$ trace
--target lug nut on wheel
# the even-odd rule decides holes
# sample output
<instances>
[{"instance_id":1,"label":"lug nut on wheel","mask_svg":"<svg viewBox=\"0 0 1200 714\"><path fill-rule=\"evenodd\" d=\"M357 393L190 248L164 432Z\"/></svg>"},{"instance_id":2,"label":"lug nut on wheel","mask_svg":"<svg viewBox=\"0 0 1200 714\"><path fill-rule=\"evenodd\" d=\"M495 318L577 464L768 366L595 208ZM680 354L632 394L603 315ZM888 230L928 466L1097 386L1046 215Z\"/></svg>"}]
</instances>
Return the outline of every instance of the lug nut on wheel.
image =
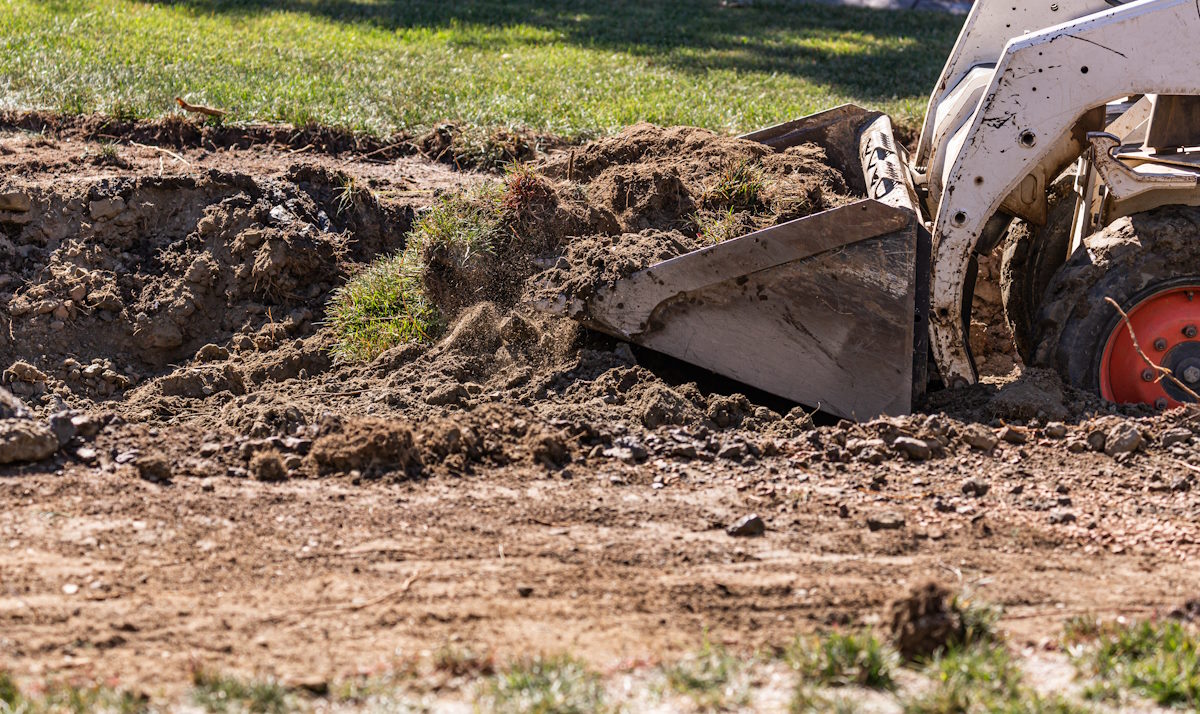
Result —
<instances>
[{"instance_id":1,"label":"lug nut on wheel","mask_svg":"<svg viewBox=\"0 0 1200 714\"><path fill-rule=\"evenodd\" d=\"M1197 327L1194 325L1187 325L1183 330L1184 337L1190 338L1195 338L1198 333Z\"/></svg>"},{"instance_id":2,"label":"lug nut on wheel","mask_svg":"<svg viewBox=\"0 0 1200 714\"><path fill-rule=\"evenodd\" d=\"M1150 382L1154 380L1154 373L1152 369L1147 368L1142 371L1141 376L1144 381Z\"/></svg>"},{"instance_id":3,"label":"lug nut on wheel","mask_svg":"<svg viewBox=\"0 0 1200 714\"><path fill-rule=\"evenodd\" d=\"M1155 408L1159 410L1165 410L1168 405L1168 400L1165 398L1158 398L1155 402Z\"/></svg>"},{"instance_id":4,"label":"lug nut on wheel","mask_svg":"<svg viewBox=\"0 0 1200 714\"><path fill-rule=\"evenodd\" d=\"M1167 347L1167 339L1160 337L1153 341L1153 346L1156 351L1164 351Z\"/></svg>"}]
</instances>

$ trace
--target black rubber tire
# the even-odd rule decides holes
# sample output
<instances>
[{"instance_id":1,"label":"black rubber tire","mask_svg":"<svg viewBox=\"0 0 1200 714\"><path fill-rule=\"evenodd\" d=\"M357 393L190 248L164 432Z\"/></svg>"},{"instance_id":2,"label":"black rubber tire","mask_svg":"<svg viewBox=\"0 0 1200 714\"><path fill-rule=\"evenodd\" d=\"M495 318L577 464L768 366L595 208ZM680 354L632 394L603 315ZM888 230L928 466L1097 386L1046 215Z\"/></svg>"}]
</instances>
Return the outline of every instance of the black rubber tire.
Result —
<instances>
[{"instance_id":1,"label":"black rubber tire","mask_svg":"<svg viewBox=\"0 0 1200 714\"><path fill-rule=\"evenodd\" d=\"M1039 226L1017 219L1009 230L1002 257L1000 279L1000 289L1005 318L1012 334L1017 352L1026 364L1031 364L1034 342L1034 325L1040 305L1048 287L1055 274L1067 260L1076 196L1072 188L1076 175L1072 171L1061 176L1052 184L1048 197L1048 218L1045 226Z\"/></svg>"},{"instance_id":2,"label":"black rubber tire","mask_svg":"<svg viewBox=\"0 0 1200 714\"><path fill-rule=\"evenodd\" d=\"M1071 385L1099 393L1099 366L1107 339L1120 321L1119 315L1104 299L1109 296L1128 311L1136 303L1156 290L1184 280L1200 282L1200 207L1167 206L1120 219L1088 238L1055 275L1046 292L1034 327L1035 341L1032 365L1053 368Z\"/></svg>"}]
</instances>

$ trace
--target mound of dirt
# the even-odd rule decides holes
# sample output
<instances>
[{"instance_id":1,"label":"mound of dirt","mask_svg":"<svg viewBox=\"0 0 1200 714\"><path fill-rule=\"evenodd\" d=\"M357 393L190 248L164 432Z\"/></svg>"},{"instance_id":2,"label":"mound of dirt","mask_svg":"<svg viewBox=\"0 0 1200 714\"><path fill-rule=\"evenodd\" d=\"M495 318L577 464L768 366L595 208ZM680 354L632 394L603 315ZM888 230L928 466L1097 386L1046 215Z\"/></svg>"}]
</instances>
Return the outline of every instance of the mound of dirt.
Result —
<instances>
[{"instance_id":1,"label":"mound of dirt","mask_svg":"<svg viewBox=\"0 0 1200 714\"><path fill-rule=\"evenodd\" d=\"M9 315L8 333L0 337L0 363L15 365L35 354L39 366L7 371L5 380L16 395L30 397L51 393L65 400L82 395L95 401L122 393L173 364L195 356L204 363L232 349L258 351L305 333L322 312L327 293L340 283L354 262L396 246L411 215L382 205L369 192L353 190L351 178L318 168L298 167L280 178L264 179L212 171L199 176L136 177L69 184L12 185L5 194L9 210L0 213L0 283L0 304ZM163 384L164 395L242 391L239 376L217 367Z\"/></svg>"},{"instance_id":2,"label":"mound of dirt","mask_svg":"<svg viewBox=\"0 0 1200 714\"><path fill-rule=\"evenodd\" d=\"M830 164L822 148L810 143L779 151L756 142L721 136L706 130L689 127L662 128L644 123L546 162L539 168L545 175L572 183L598 210L612 216L619 230L573 239L551 269L537 278L533 298L541 301L590 297L596 288L657 262L742 234L832 208L855 199L844 176Z\"/></svg>"}]
</instances>

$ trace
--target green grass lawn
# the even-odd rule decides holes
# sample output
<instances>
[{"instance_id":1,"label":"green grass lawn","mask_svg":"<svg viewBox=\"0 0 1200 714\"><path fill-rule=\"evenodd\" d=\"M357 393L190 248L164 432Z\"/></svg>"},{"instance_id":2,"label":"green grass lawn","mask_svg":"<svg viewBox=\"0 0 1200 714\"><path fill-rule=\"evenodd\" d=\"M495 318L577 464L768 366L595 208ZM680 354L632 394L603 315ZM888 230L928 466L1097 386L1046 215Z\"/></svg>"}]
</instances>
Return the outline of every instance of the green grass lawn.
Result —
<instances>
[{"instance_id":1,"label":"green grass lawn","mask_svg":"<svg viewBox=\"0 0 1200 714\"><path fill-rule=\"evenodd\" d=\"M729 132L753 129L850 100L884 110L910 124L921 116L926 98L962 21L944 14L884 12L761 0L743 8L720 8L717 0L476 0L276 0L268 3L240 0L5 0L0 15L0 97L7 108L38 108L70 113L99 111L122 117L154 117L173 111L173 97L230 109L232 121L318 122L377 133L422 129L445 120L482 126L519 125L572 138L607 132L639 120L698 125Z\"/></svg>"}]
</instances>

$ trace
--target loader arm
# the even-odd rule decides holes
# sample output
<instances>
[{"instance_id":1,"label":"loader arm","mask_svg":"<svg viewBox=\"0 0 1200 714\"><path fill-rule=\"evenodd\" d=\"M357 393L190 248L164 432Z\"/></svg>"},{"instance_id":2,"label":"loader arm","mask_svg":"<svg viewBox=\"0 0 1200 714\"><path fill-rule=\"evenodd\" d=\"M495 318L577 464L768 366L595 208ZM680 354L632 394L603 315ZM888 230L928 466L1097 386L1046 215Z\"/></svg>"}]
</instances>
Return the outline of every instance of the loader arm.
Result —
<instances>
[{"instance_id":1,"label":"loader arm","mask_svg":"<svg viewBox=\"0 0 1200 714\"><path fill-rule=\"evenodd\" d=\"M968 347L961 309L971 257L990 218L1005 205L1010 213L1013 198L1043 190L1046 175L1067 155L1081 149L1078 125L1092 110L1120 97L1137 94L1200 94L1200 0L1142 0L1013 39L1007 45L967 129L960 136L934 220L930 324L932 350L946 385L972 384L977 378Z\"/></svg>"},{"instance_id":2,"label":"loader arm","mask_svg":"<svg viewBox=\"0 0 1200 714\"><path fill-rule=\"evenodd\" d=\"M934 153L942 148L935 138L939 120L957 125L959 112L969 113L977 102L970 102L970 107L946 106L946 100L972 71L981 68L992 68L1009 40L1035 30L1056 25L1104 11L1113 6L1106 0L1045 0L1012 2L1008 0L975 0L930 97L915 158L916 166L930 166Z\"/></svg>"}]
</instances>

